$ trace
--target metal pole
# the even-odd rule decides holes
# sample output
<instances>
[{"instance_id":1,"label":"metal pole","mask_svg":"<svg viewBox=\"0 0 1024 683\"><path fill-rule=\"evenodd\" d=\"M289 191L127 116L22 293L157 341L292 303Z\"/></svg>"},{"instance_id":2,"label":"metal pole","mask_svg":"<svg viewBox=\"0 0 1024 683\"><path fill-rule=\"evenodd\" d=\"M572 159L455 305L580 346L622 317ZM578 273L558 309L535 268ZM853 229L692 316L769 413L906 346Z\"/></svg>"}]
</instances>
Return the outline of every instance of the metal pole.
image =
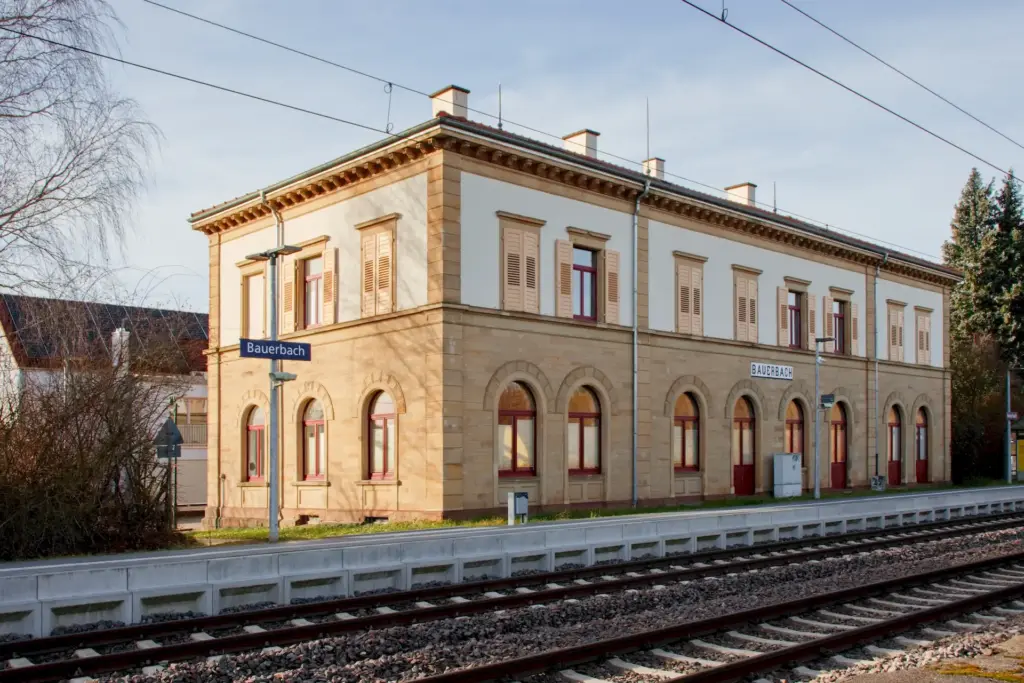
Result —
<instances>
[{"instance_id":1,"label":"metal pole","mask_svg":"<svg viewBox=\"0 0 1024 683\"><path fill-rule=\"evenodd\" d=\"M278 461L277 457L278 435L278 394L277 383L273 376L277 370L277 360L270 360L270 426L268 456L269 460L269 475L270 481L268 511L269 517L268 530L268 541L273 543L278 541ZM269 264L270 290L270 338L272 342L277 341L278 333L277 308L277 254L270 255Z\"/></svg>"},{"instance_id":2,"label":"metal pole","mask_svg":"<svg viewBox=\"0 0 1024 683\"><path fill-rule=\"evenodd\" d=\"M820 343L815 341L815 402L813 414L814 426L813 438L814 452L814 499L820 499L819 451L819 409L820 403L819 380L820 354Z\"/></svg>"},{"instance_id":3,"label":"metal pole","mask_svg":"<svg viewBox=\"0 0 1024 683\"><path fill-rule=\"evenodd\" d=\"M1006 428L1005 432L1006 454L1006 479L1007 483L1012 483L1012 462L1011 439L1011 422L1009 416L1012 409L1011 404L1011 368L1008 367L1006 373Z\"/></svg>"}]
</instances>

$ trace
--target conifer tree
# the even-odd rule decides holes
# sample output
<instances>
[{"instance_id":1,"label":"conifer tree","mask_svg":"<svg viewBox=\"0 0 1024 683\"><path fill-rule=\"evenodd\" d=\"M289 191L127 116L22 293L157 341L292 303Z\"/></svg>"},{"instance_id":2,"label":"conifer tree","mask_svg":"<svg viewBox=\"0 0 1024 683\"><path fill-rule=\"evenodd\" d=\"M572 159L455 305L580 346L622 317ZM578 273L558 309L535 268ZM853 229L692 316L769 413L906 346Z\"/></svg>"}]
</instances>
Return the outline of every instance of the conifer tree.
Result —
<instances>
[{"instance_id":1,"label":"conifer tree","mask_svg":"<svg viewBox=\"0 0 1024 683\"><path fill-rule=\"evenodd\" d=\"M951 224L951 239L943 244L943 256L947 264L964 272L964 281L954 288L951 297L951 333L955 336L962 336L972 331L969 324L974 314L974 304L978 284L977 280L982 240L992 229L993 182L985 183L977 168L973 168L962 190L960 198L954 209L954 214Z\"/></svg>"},{"instance_id":2,"label":"conifer tree","mask_svg":"<svg viewBox=\"0 0 1024 683\"><path fill-rule=\"evenodd\" d=\"M994 200L991 230L983 237L977 271L977 294L974 298L974 309L971 319L971 326L991 334L999 343L1004 360L1017 364L1024 360L1024 261L1024 195L1019 183L1011 171Z\"/></svg>"}]
</instances>

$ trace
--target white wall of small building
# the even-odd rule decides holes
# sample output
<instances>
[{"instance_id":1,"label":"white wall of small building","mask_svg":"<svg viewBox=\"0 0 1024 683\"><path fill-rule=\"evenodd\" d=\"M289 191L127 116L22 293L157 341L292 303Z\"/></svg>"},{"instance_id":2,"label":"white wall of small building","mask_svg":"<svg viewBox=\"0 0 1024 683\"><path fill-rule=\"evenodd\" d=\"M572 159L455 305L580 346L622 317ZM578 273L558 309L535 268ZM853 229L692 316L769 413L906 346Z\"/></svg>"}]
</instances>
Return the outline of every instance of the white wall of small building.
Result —
<instances>
[{"instance_id":1,"label":"white wall of small building","mask_svg":"<svg viewBox=\"0 0 1024 683\"><path fill-rule=\"evenodd\" d=\"M337 281L337 321L342 322L360 319L360 234L355 225L396 212L402 215L397 224L395 275L397 279L395 296L397 310L413 308L427 304L427 256L426 203L427 179L424 173L293 218L284 217L284 239L286 244L296 244L324 235L330 237L326 246L338 248ZM235 265L251 254L276 247L276 226L270 225L263 229L226 242L221 246L220 293L220 318L221 344L226 346L238 343L241 321L241 272Z\"/></svg>"},{"instance_id":2,"label":"white wall of small building","mask_svg":"<svg viewBox=\"0 0 1024 683\"><path fill-rule=\"evenodd\" d=\"M876 312L876 323L879 334L879 358L884 359L902 361L908 363L916 363L916 317L915 306L931 309L930 317L931 325L931 365L942 367L944 357L943 320L943 297L939 293L880 278L877 285L878 305ZM890 299L906 303L904 314L904 359L888 359L889 347L887 341L888 319L888 306L886 302Z\"/></svg>"},{"instance_id":3,"label":"white wall of small building","mask_svg":"<svg viewBox=\"0 0 1024 683\"><path fill-rule=\"evenodd\" d=\"M631 282L632 276L632 215L505 182L463 172L461 182L461 288L462 302L468 305L490 308L500 308L500 232L497 211L509 212L545 221L541 229L539 294L541 315L555 315L555 241L568 239L566 228L570 226L611 235L606 248L620 252L620 324L629 325L632 318Z\"/></svg>"}]
</instances>

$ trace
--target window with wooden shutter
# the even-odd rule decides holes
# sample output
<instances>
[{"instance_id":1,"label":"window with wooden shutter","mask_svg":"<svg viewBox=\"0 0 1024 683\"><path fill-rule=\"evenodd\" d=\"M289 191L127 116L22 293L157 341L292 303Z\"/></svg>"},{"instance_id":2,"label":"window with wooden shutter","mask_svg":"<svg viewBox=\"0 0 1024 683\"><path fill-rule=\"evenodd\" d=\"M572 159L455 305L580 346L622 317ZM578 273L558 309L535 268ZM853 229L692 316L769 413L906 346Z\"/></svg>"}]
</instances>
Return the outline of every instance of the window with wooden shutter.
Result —
<instances>
[{"instance_id":1,"label":"window with wooden shutter","mask_svg":"<svg viewBox=\"0 0 1024 683\"><path fill-rule=\"evenodd\" d=\"M676 331L687 335L692 333L692 314L693 300L691 270L691 266L684 262L676 261Z\"/></svg>"},{"instance_id":2,"label":"window with wooden shutter","mask_svg":"<svg viewBox=\"0 0 1024 683\"><path fill-rule=\"evenodd\" d=\"M360 269L359 280L361 317L367 317L389 313L397 309L396 292L398 284L396 241L398 224L401 214L393 213L355 225L356 230L360 232Z\"/></svg>"},{"instance_id":3,"label":"window with wooden shutter","mask_svg":"<svg viewBox=\"0 0 1024 683\"><path fill-rule=\"evenodd\" d=\"M850 303L850 314L851 320L850 325L851 332L849 337L851 341L850 352L853 355L859 355L859 306L854 303Z\"/></svg>"},{"instance_id":4,"label":"window with wooden shutter","mask_svg":"<svg viewBox=\"0 0 1024 683\"><path fill-rule=\"evenodd\" d=\"M322 322L326 325L334 324L337 320L336 308L337 292L337 248L326 248L322 253L324 268L322 278L323 294L322 315Z\"/></svg>"},{"instance_id":5,"label":"window with wooden shutter","mask_svg":"<svg viewBox=\"0 0 1024 683\"><path fill-rule=\"evenodd\" d=\"M745 276L740 276L735 279L735 319L736 341L747 341L749 332L747 309L747 287L748 281Z\"/></svg>"},{"instance_id":6,"label":"window with wooden shutter","mask_svg":"<svg viewBox=\"0 0 1024 683\"><path fill-rule=\"evenodd\" d=\"M546 221L497 210L501 235L501 263L499 268L501 281L501 306L504 310L540 313L540 230Z\"/></svg>"},{"instance_id":7,"label":"window with wooden shutter","mask_svg":"<svg viewBox=\"0 0 1024 683\"><path fill-rule=\"evenodd\" d=\"M612 250L604 250L603 254L604 270L604 319L605 323L620 324L621 283L620 278L620 252Z\"/></svg>"},{"instance_id":8,"label":"window with wooden shutter","mask_svg":"<svg viewBox=\"0 0 1024 683\"><path fill-rule=\"evenodd\" d=\"M378 315L392 312L394 308L394 270L393 233L389 230L377 233L377 256L376 311Z\"/></svg>"},{"instance_id":9,"label":"window with wooden shutter","mask_svg":"<svg viewBox=\"0 0 1024 683\"><path fill-rule=\"evenodd\" d=\"M524 290L524 311L532 313L540 313L540 280L539 276L540 246L540 236L538 231L523 231L523 251L524 271L523 276Z\"/></svg>"},{"instance_id":10,"label":"window with wooden shutter","mask_svg":"<svg viewBox=\"0 0 1024 683\"><path fill-rule=\"evenodd\" d=\"M748 319L748 325L747 340L756 343L759 341L758 336L758 282L757 278L747 277L747 291L748 307L747 311Z\"/></svg>"},{"instance_id":11,"label":"window with wooden shutter","mask_svg":"<svg viewBox=\"0 0 1024 683\"><path fill-rule=\"evenodd\" d=\"M789 289L786 287L777 287L777 307L778 311L777 326L777 344L782 347L788 347L790 343L789 318Z\"/></svg>"},{"instance_id":12,"label":"window with wooden shutter","mask_svg":"<svg viewBox=\"0 0 1024 683\"><path fill-rule=\"evenodd\" d=\"M916 356L918 364L931 365L930 331L931 327L931 311L923 308L919 308L915 310L916 316Z\"/></svg>"},{"instance_id":13,"label":"window with wooden shutter","mask_svg":"<svg viewBox=\"0 0 1024 683\"><path fill-rule=\"evenodd\" d=\"M836 338L835 321L835 316L833 310L833 305L834 299L829 296L823 296L823 303L822 312L824 319L824 336L834 340ZM829 341L824 344L824 351L830 353L834 353L836 348L835 341Z\"/></svg>"},{"instance_id":14,"label":"window with wooden shutter","mask_svg":"<svg viewBox=\"0 0 1024 683\"><path fill-rule=\"evenodd\" d=\"M703 266L707 259L701 256L680 251L672 251L675 258L675 291L673 297L676 324L675 328L677 332L685 334L703 335Z\"/></svg>"},{"instance_id":15,"label":"window with wooden shutter","mask_svg":"<svg viewBox=\"0 0 1024 683\"><path fill-rule=\"evenodd\" d=\"M361 315L366 318L376 314L376 290L375 286L376 280L376 237L372 234L364 234L361 238L361 298Z\"/></svg>"},{"instance_id":16,"label":"window with wooden shutter","mask_svg":"<svg viewBox=\"0 0 1024 683\"><path fill-rule=\"evenodd\" d=\"M703 265L696 265L691 268L690 274L691 278L692 310L691 327L691 334L703 336Z\"/></svg>"},{"instance_id":17,"label":"window with wooden shutter","mask_svg":"<svg viewBox=\"0 0 1024 683\"><path fill-rule=\"evenodd\" d=\"M807 343L806 348L809 350L816 350L816 339L818 334L817 321L817 305L815 296L808 295L806 299L807 315L806 313L807 327Z\"/></svg>"},{"instance_id":18,"label":"window with wooden shutter","mask_svg":"<svg viewBox=\"0 0 1024 683\"><path fill-rule=\"evenodd\" d=\"M903 362L906 358L905 351L904 329L905 315L902 308L897 310L898 343L898 350L897 352L899 361Z\"/></svg>"},{"instance_id":19,"label":"window with wooden shutter","mask_svg":"<svg viewBox=\"0 0 1024 683\"><path fill-rule=\"evenodd\" d=\"M502 252L503 256L502 269L503 274L502 279L502 308L511 311L524 311L524 236L522 230L510 227L504 227L502 231Z\"/></svg>"},{"instance_id":20,"label":"window with wooden shutter","mask_svg":"<svg viewBox=\"0 0 1024 683\"><path fill-rule=\"evenodd\" d=\"M556 240L555 276L556 316L568 318L573 317L572 280L573 271L572 264L573 248L572 243L566 240Z\"/></svg>"},{"instance_id":21,"label":"window with wooden shutter","mask_svg":"<svg viewBox=\"0 0 1024 683\"><path fill-rule=\"evenodd\" d=\"M282 318L281 333L287 333L294 332L296 328L296 300L297 294L295 284L296 276L295 271L297 262L293 259L284 259L281 263L283 285L282 290Z\"/></svg>"},{"instance_id":22,"label":"window with wooden shutter","mask_svg":"<svg viewBox=\"0 0 1024 683\"><path fill-rule=\"evenodd\" d=\"M252 262L247 260L238 264L241 276L240 303L240 336L244 338L261 339L266 337L267 327L266 262Z\"/></svg>"}]
</instances>

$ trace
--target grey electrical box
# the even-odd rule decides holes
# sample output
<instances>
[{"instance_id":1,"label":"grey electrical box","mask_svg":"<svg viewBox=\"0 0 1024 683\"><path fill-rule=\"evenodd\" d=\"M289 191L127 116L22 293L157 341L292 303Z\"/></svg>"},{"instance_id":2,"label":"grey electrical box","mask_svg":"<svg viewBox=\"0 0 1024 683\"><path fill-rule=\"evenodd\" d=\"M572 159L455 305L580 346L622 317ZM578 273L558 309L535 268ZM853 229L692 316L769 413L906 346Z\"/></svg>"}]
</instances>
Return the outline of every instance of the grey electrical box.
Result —
<instances>
[{"instance_id":1,"label":"grey electrical box","mask_svg":"<svg viewBox=\"0 0 1024 683\"><path fill-rule=\"evenodd\" d=\"M508 525L513 525L517 523L526 523L528 518L528 492L508 492L507 502L508 510Z\"/></svg>"}]
</instances>

